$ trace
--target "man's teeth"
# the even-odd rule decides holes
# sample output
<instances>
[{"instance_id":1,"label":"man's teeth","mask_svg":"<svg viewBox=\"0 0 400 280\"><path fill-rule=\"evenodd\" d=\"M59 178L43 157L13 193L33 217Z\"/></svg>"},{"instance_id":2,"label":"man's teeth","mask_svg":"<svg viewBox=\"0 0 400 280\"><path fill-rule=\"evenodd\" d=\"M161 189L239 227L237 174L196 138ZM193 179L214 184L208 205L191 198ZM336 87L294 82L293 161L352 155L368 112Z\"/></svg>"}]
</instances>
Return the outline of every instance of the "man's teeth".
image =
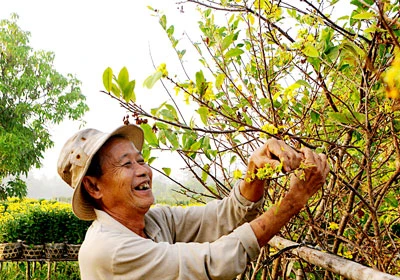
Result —
<instances>
[{"instance_id":1,"label":"man's teeth","mask_svg":"<svg viewBox=\"0 0 400 280\"><path fill-rule=\"evenodd\" d=\"M148 184L145 184L138 186L134 189L139 190L145 190L149 189L149 185Z\"/></svg>"}]
</instances>

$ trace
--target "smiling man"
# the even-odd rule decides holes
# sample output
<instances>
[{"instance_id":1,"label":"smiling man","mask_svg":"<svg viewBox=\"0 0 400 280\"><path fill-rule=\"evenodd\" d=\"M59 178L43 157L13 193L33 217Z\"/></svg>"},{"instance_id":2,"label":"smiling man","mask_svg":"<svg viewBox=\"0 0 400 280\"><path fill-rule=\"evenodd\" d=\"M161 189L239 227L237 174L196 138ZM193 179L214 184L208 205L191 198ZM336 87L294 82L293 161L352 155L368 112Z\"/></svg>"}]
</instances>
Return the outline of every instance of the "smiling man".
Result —
<instances>
[{"instance_id":1,"label":"smiling man","mask_svg":"<svg viewBox=\"0 0 400 280\"><path fill-rule=\"evenodd\" d=\"M305 170L305 179L301 180L292 173L289 190L279 205L259 215L259 209L263 204L265 180L243 180L233 188L229 196L221 200L215 200L202 207L191 207L185 208L162 206L150 208L154 201L152 190L152 170L145 162L140 152L143 142L143 131L135 125L125 125L108 134L94 129L87 129L79 132L69 139L62 149L58 163L58 171L63 180L74 189L72 207L76 216L84 220L93 220L79 253L79 262L82 279L231 279L245 270L247 263L257 257L260 250L306 203L309 198L324 184L329 169L324 155L318 155L305 147L298 153L282 141L271 139L253 153L249 160L248 171L254 172L267 164L276 165L282 162L284 171L289 172L299 167L301 161L310 167Z\"/></svg>"}]
</instances>

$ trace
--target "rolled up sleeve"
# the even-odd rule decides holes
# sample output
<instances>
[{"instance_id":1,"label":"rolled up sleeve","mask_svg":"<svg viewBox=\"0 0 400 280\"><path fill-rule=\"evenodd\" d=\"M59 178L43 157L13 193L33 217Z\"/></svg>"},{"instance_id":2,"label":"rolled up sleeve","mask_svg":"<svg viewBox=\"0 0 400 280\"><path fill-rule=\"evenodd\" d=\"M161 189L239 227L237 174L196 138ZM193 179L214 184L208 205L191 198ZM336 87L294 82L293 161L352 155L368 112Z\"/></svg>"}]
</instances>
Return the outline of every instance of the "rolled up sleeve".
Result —
<instances>
[{"instance_id":1,"label":"rolled up sleeve","mask_svg":"<svg viewBox=\"0 0 400 280\"><path fill-rule=\"evenodd\" d=\"M174 242L211 242L216 240L222 236L230 233L239 226L254 219L259 214L259 210L263 204L263 199L256 202L252 202L243 197L240 193L239 184L236 184L232 190L229 196L221 200L216 200L211 202L204 206L181 208L183 207L161 207L158 209L152 209L153 213L149 216L153 216L153 220L157 220L164 219L169 228L171 233L174 238Z\"/></svg>"}]
</instances>

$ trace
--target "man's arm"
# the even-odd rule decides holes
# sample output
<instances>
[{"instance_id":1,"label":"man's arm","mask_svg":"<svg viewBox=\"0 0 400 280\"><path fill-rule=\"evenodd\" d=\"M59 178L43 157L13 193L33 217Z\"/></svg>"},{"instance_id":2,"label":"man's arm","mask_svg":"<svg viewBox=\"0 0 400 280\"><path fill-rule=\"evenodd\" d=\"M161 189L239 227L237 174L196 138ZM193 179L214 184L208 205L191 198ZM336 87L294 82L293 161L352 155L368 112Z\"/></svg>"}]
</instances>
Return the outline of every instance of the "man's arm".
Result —
<instances>
[{"instance_id":1,"label":"man's arm","mask_svg":"<svg viewBox=\"0 0 400 280\"><path fill-rule=\"evenodd\" d=\"M304 169L304 178L298 178L295 174L291 174L289 191L282 200L281 202L273 206L260 216L251 222L250 224L257 238L260 247L266 245L271 238L295 215L304 207L310 197L322 187L324 183L329 170L325 155L321 154L318 155L307 148L303 148L301 151L304 158L304 164L309 167ZM297 162L294 164L288 163L289 166L294 167Z\"/></svg>"}]
</instances>

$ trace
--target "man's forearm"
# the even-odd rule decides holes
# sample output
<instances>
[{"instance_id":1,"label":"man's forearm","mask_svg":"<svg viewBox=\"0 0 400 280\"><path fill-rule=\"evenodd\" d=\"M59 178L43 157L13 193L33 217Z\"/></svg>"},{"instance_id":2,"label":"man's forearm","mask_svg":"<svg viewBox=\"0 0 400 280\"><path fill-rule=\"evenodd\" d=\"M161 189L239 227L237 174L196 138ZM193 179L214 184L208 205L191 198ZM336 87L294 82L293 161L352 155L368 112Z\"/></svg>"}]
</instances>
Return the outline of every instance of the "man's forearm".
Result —
<instances>
[{"instance_id":1,"label":"man's forearm","mask_svg":"<svg viewBox=\"0 0 400 280\"><path fill-rule=\"evenodd\" d=\"M240 183L239 188L241 195L250 201L255 202L259 201L263 196L264 195L265 181L257 180L255 180L251 182L247 182L246 180L242 180Z\"/></svg>"},{"instance_id":2,"label":"man's forearm","mask_svg":"<svg viewBox=\"0 0 400 280\"><path fill-rule=\"evenodd\" d=\"M303 208L304 204L296 201L295 196L294 198L289 192L283 199L280 203L274 205L270 208L264 213L260 216L251 222L249 222L257 238L260 247L265 246L272 237L277 234L280 230L287 222Z\"/></svg>"}]
</instances>

